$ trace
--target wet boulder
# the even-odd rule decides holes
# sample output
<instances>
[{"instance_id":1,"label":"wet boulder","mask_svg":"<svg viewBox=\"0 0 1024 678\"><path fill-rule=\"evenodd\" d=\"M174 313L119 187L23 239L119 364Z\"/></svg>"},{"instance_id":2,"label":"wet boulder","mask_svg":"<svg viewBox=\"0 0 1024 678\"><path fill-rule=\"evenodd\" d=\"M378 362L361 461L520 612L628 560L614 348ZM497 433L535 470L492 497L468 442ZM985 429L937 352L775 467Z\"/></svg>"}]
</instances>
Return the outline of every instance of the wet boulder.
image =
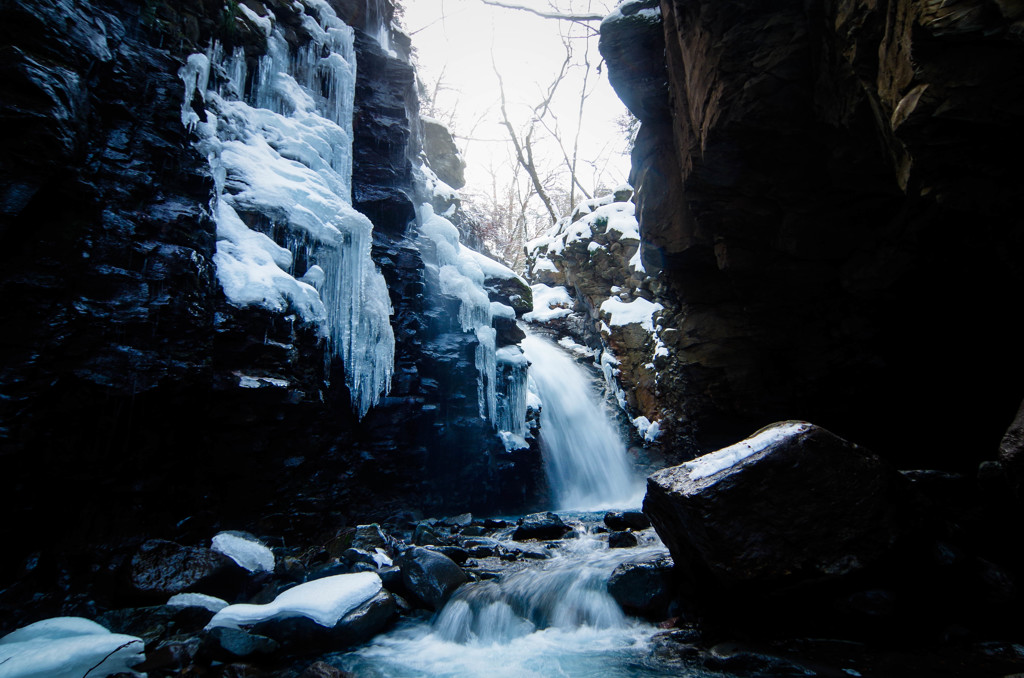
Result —
<instances>
[{"instance_id":1,"label":"wet boulder","mask_svg":"<svg viewBox=\"0 0 1024 678\"><path fill-rule=\"evenodd\" d=\"M513 539L517 541L532 539L545 540L561 538L573 528L564 524L559 516L552 512L544 512L527 515L519 519L517 528L513 534Z\"/></svg>"},{"instance_id":2,"label":"wet boulder","mask_svg":"<svg viewBox=\"0 0 1024 678\"><path fill-rule=\"evenodd\" d=\"M397 606L393 596L386 590L382 590L347 613L331 626L325 626L307 617L301 616L268 619L251 627L254 633L274 639L290 651L315 651L340 647L349 647L366 641L385 629L397 615Z\"/></svg>"},{"instance_id":3,"label":"wet boulder","mask_svg":"<svg viewBox=\"0 0 1024 678\"><path fill-rule=\"evenodd\" d=\"M670 556L663 554L655 554L640 560L623 563L616 567L608 581L608 592L626 613L658 621L668 618L676 587L673 580L673 562Z\"/></svg>"},{"instance_id":4,"label":"wet boulder","mask_svg":"<svg viewBox=\"0 0 1024 678\"><path fill-rule=\"evenodd\" d=\"M637 511L626 511L624 512L607 512L604 517L604 522L608 529L615 531L624 531L628 529L637 530L648 529L651 525L649 518L641 512Z\"/></svg>"},{"instance_id":5,"label":"wet boulder","mask_svg":"<svg viewBox=\"0 0 1024 678\"><path fill-rule=\"evenodd\" d=\"M417 602L428 609L437 610L441 608L452 592L468 580L466 574L452 559L441 553L418 547L413 547L408 549L399 556L398 563L402 573L402 580L405 588Z\"/></svg>"},{"instance_id":6,"label":"wet boulder","mask_svg":"<svg viewBox=\"0 0 1024 678\"><path fill-rule=\"evenodd\" d=\"M620 532L613 532L608 535L608 544L609 548L631 548L637 546L638 542L636 536L629 532L624 531Z\"/></svg>"},{"instance_id":7,"label":"wet boulder","mask_svg":"<svg viewBox=\"0 0 1024 678\"><path fill-rule=\"evenodd\" d=\"M381 578L371 571L331 576L299 585L284 591L268 604L240 604L227 606L216 613L205 629L207 642L238 657L256 653L273 652L277 645L291 652L307 652L362 643L385 628L398 612L393 598L383 587Z\"/></svg>"},{"instance_id":8,"label":"wet boulder","mask_svg":"<svg viewBox=\"0 0 1024 678\"><path fill-rule=\"evenodd\" d=\"M908 532L912 524L907 484L900 474L866 450L810 423L789 421L775 424L732 446L650 476L643 508L677 564L708 584L734 591L740 589L768 592L803 583L849 575L883 559Z\"/></svg>"},{"instance_id":9,"label":"wet boulder","mask_svg":"<svg viewBox=\"0 0 1024 678\"><path fill-rule=\"evenodd\" d=\"M153 539L142 544L131 559L128 568L128 582L131 592L144 597L165 599L169 596L187 591L198 591L215 592L223 589L230 579L243 578L244 572L229 558L208 548L184 546L165 540Z\"/></svg>"}]
</instances>

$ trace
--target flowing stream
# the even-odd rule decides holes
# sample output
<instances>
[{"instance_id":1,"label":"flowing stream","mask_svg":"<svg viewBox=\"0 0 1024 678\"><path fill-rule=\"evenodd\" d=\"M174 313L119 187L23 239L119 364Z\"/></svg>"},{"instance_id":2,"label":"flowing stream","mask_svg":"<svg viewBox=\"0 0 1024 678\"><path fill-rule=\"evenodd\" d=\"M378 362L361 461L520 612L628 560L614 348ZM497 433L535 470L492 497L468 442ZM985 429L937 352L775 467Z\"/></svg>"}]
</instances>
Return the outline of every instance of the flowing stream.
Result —
<instances>
[{"instance_id":1,"label":"flowing stream","mask_svg":"<svg viewBox=\"0 0 1024 678\"><path fill-rule=\"evenodd\" d=\"M565 351L543 338L529 336L521 344L531 364L530 373L542 402L541 442L550 481L562 517L576 529L574 535L547 544L528 547L551 555L545 560L520 559L512 564L488 557L499 576L462 585L433 618L407 621L356 651L336 656L333 663L363 678L507 678L679 676L679 666L661 663L652 656L652 638L659 628L625 615L607 590L607 581L617 565L667 552L652 529L637 533L639 544L636 548L610 549L604 532L596 530L605 509L637 507L642 496L642 484L628 463L625 448L591 379ZM521 546L512 541L513 526L494 535L497 543L515 552Z\"/></svg>"}]
</instances>

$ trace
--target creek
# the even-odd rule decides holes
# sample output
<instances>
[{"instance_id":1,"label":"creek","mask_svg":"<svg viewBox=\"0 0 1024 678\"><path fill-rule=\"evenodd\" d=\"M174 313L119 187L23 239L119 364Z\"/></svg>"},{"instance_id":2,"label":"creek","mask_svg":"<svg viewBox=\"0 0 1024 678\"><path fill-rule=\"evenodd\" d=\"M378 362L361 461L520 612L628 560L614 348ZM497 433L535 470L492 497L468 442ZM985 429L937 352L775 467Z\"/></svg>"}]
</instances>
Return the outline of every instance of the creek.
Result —
<instances>
[{"instance_id":1,"label":"creek","mask_svg":"<svg viewBox=\"0 0 1024 678\"><path fill-rule=\"evenodd\" d=\"M336 657L335 663L362 677L410 678L424 676L468 677L583 676L646 676L677 675L678 668L660 667L651 657L651 639L659 628L626 616L608 592L606 583L617 565L668 552L651 528L637 533L639 544L634 548L610 549L606 531L599 527L605 509L637 509L644 487L627 459L626 447L590 374L562 349L544 338L530 334L521 344L529 361L532 385L541 401L541 445L556 510L575 529L564 539L545 543L548 559L477 563L486 578L463 585L435 615L410 620L354 652ZM497 543L515 551L512 526L493 535Z\"/></svg>"}]
</instances>

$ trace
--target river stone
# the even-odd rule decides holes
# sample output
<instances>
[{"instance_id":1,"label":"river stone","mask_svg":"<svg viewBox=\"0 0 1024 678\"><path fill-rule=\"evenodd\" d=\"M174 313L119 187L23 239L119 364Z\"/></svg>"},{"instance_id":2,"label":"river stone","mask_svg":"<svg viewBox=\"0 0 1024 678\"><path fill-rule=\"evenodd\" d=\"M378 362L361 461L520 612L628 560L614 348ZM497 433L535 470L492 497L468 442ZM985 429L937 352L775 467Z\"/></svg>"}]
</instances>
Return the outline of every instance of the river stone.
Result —
<instances>
[{"instance_id":1,"label":"river stone","mask_svg":"<svg viewBox=\"0 0 1024 678\"><path fill-rule=\"evenodd\" d=\"M128 574L130 587L134 592L145 596L166 598L172 595L188 591L197 591L229 572L241 570L231 559L204 547L189 547L165 540L153 539L142 544L130 561Z\"/></svg>"},{"instance_id":2,"label":"river stone","mask_svg":"<svg viewBox=\"0 0 1024 678\"><path fill-rule=\"evenodd\" d=\"M613 532L609 534L608 541L609 548L629 548L637 546L638 542L636 536L629 532Z\"/></svg>"},{"instance_id":3,"label":"river stone","mask_svg":"<svg viewBox=\"0 0 1024 678\"><path fill-rule=\"evenodd\" d=\"M527 515L519 519L518 526L513 534L513 540L520 541L531 539L545 540L552 539L560 539L573 528L564 524L558 515L552 512L546 512Z\"/></svg>"},{"instance_id":4,"label":"river stone","mask_svg":"<svg viewBox=\"0 0 1024 678\"><path fill-rule=\"evenodd\" d=\"M431 610L439 610L454 590L469 580L462 569L450 558L441 553L418 547L413 547L408 549L399 556L397 563L401 570L403 583L407 591L421 604Z\"/></svg>"},{"instance_id":5,"label":"river stone","mask_svg":"<svg viewBox=\"0 0 1024 678\"><path fill-rule=\"evenodd\" d=\"M784 422L767 427L741 443L681 465L659 471L650 476L643 508L678 565L728 589L748 585L762 592L781 586L854 573L885 556L911 526L906 503L910 493L903 478L879 458L821 428L805 422ZM721 455L749 453L749 457L701 477Z\"/></svg>"},{"instance_id":6,"label":"river stone","mask_svg":"<svg viewBox=\"0 0 1024 678\"><path fill-rule=\"evenodd\" d=\"M236 628L220 627L214 627L205 633L203 646L206 651L222 658L242 658L257 655L266 655L275 653L280 647L276 641L266 636Z\"/></svg>"},{"instance_id":7,"label":"river stone","mask_svg":"<svg viewBox=\"0 0 1024 678\"><path fill-rule=\"evenodd\" d=\"M397 605L389 592L382 590L371 598L346 614L332 627L325 627L304 616L268 619L253 626L252 632L272 639L291 651L314 651L355 645L366 641L386 628L397 613Z\"/></svg>"},{"instance_id":8,"label":"river stone","mask_svg":"<svg viewBox=\"0 0 1024 678\"><path fill-rule=\"evenodd\" d=\"M624 512L609 512L604 515L604 524L611 530L620 531L624 531L628 529L637 530L648 529L651 525L649 518L641 512L637 511L628 511Z\"/></svg>"},{"instance_id":9,"label":"river stone","mask_svg":"<svg viewBox=\"0 0 1024 678\"><path fill-rule=\"evenodd\" d=\"M350 545L351 547L366 552L373 553L376 548L388 549L388 540L378 524L375 523L371 524L357 526Z\"/></svg>"},{"instance_id":10,"label":"river stone","mask_svg":"<svg viewBox=\"0 0 1024 678\"><path fill-rule=\"evenodd\" d=\"M669 615L669 607L672 602L675 588L673 581L673 562L670 556L662 554L655 554L641 560L623 563L616 567L609 579L607 587L610 594L625 612L655 621L666 619Z\"/></svg>"}]
</instances>

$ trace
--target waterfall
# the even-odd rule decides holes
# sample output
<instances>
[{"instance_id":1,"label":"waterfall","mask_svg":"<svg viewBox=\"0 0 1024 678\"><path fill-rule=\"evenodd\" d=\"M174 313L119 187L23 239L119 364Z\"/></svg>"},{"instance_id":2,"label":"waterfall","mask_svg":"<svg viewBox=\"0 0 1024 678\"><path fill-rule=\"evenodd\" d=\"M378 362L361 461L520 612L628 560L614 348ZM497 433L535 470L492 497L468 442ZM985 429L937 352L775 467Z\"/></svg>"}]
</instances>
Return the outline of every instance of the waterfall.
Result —
<instances>
[{"instance_id":1,"label":"waterfall","mask_svg":"<svg viewBox=\"0 0 1024 678\"><path fill-rule=\"evenodd\" d=\"M627 459L625 445L614 425L612 417L597 394L586 371L559 347L536 335L528 335L522 342L523 349L531 364L530 375L542 403L540 438L548 479L559 509L595 509L639 505L643 492L642 482L636 477Z\"/></svg>"}]
</instances>

